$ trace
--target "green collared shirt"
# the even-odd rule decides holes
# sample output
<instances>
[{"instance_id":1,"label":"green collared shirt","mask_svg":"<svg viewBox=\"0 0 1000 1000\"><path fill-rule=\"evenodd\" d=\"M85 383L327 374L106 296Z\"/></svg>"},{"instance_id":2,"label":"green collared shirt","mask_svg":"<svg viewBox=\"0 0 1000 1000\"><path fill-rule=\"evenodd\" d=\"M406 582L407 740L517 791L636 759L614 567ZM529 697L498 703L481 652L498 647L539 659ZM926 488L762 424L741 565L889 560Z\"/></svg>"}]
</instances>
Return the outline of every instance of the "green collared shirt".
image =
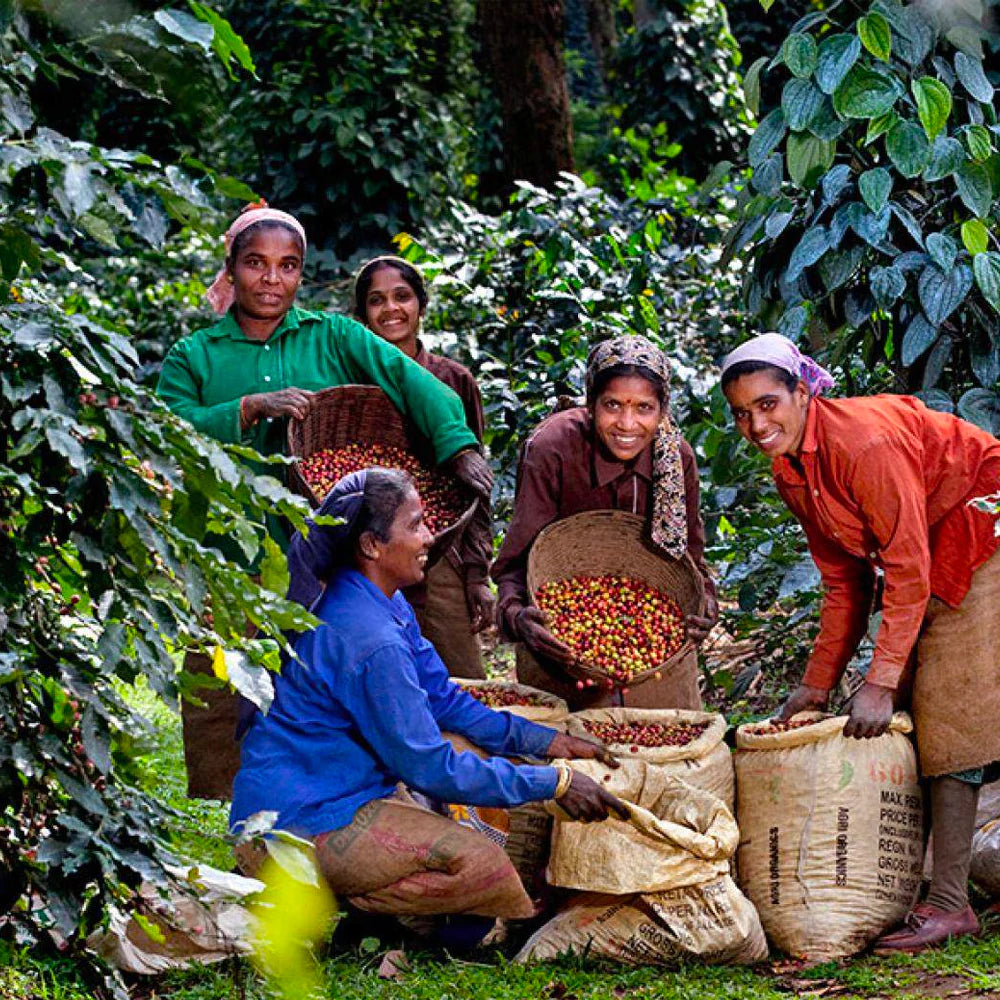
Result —
<instances>
[{"instance_id":1,"label":"green collared shirt","mask_svg":"<svg viewBox=\"0 0 1000 1000\"><path fill-rule=\"evenodd\" d=\"M410 417L420 432L432 443L439 463L462 450L479 444L467 425L463 405L458 395L411 359L352 319L329 313L292 308L266 342L247 339L231 312L213 326L200 330L174 345L164 361L156 391L172 411L190 422L199 431L222 442L247 444L266 456L285 451L285 420L265 418L243 432L240 426L240 401L243 396L294 387L312 391L345 384L373 384L383 389L398 409Z\"/></svg>"}]
</instances>

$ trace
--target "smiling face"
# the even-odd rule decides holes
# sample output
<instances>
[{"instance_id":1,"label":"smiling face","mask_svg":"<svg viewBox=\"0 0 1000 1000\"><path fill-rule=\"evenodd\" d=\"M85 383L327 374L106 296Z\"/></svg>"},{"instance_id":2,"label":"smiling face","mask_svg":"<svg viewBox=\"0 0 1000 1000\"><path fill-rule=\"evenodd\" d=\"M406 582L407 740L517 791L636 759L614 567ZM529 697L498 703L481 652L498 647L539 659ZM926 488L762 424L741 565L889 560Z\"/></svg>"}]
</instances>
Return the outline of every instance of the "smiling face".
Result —
<instances>
[{"instance_id":1,"label":"smiling face","mask_svg":"<svg viewBox=\"0 0 1000 1000\"><path fill-rule=\"evenodd\" d=\"M364 303L365 323L375 334L412 356L416 354L416 346L422 312L417 294L397 268L388 265L379 268L372 276Z\"/></svg>"},{"instance_id":2,"label":"smiling face","mask_svg":"<svg viewBox=\"0 0 1000 1000\"><path fill-rule=\"evenodd\" d=\"M257 320L280 320L292 306L301 278L303 261L300 241L294 233L283 227L272 227L255 230L240 244L235 257L228 262L228 270L233 282L236 308L238 315Z\"/></svg>"},{"instance_id":3,"label":"smiling face","mask_svg":"<svg viewBox=\"0 0 1000 1000\"><path fill-rule=\"evenodd\" d=\"M764 370L741 375L726 386L725 393L738 430L751 443L771 459L781 456L795 456L799 453L804 435L810 397L806 384L800 380L791 390L774 372Z\"/></svg>"},{"instance_id":4,"label":"smiling face","mask_svg":"<svg viewBox=\"0 0 1000 1000\"><path fill-rule=\"evenodd\" d=\"M416 490L410 489L395 514L387 542L372 538L372 579L389 597L397 590L420 582L424 578L428 555L433 536L424 523L422 506Z\"/></svg>"},{"instance_id":5,"label":"smiling face","mask_svg":"<svg viewBox=\"0 0 1000 1000\"><path fill-rule=\"evenodd\" d=\"M608 451L619 461L626 462L633 460L654 440L662 414L662 406L656 387L647 379L637 375L613 377L596 398L593 409L594 426L599 439Z\"/></svg>"}]
</instances>

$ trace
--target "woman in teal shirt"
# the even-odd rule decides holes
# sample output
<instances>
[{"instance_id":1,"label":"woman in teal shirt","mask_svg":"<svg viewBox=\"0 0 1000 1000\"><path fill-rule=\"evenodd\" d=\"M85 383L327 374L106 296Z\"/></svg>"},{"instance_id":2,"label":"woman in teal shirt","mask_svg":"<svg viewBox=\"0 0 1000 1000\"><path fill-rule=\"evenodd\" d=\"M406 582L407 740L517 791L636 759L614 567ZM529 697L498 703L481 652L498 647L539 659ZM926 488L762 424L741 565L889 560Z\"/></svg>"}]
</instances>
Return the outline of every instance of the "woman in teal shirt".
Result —
<instances>
[{"instance_id":1,"label":"woman in teal shirt","mask_svg":"<svg viewBox=\"0 0 1000 1000\"><path fill-rule=\"evenodd\" d=\"M261 205L247 207L226 233L226 261L207 294L214 310L223 317L217 323L177 342L164 360L156 392L172 410L203 433L223 442L245 444L268 456L284 449L286 418L304 418L311 408L315 390L351 383L377 384L431 443L437 459L487 503L493 478L466 420L462 400L429 372L352 319L298 308L293 304L301 280L306 243L304 229L292 215ZM229 798L240 755L235 740L236 698L227 691L205 690L198 693L206 708L185 705L183 720L189 795L208 798ZM188 672L212 674L207 656L190 655L185 663ZM282 524L268 525L282 546L287 539Z\"/></svg>"}]
</instances>

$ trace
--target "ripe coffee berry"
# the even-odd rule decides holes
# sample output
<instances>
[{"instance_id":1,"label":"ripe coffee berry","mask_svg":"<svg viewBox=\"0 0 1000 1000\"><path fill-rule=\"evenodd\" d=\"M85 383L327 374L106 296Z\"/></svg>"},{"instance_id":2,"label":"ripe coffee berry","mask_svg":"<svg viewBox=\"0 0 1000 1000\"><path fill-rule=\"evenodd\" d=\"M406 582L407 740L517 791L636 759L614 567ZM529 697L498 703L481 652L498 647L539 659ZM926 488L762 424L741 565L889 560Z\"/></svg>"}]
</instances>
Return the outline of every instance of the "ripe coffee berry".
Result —
<instances>
[{"instance_id":1,"label":"ripe coffee berry","mask_svg":"<svg viewBox=\"0 0 1000 1000\"><path fill-rule=\"evenodd\" d=\"M641 747L683 747L699 737L708 728L709 722L680 722L671 724L631 722L627 723L580 720L588 733L607 745L628 746L630 751L634 753Z\"/></svg>"},{"instance_id":2,"label":"ripe coffee berry","mask_svg":"<svg viewBox=\"0 0 1000 1000\"><path fill-rule=\"evenodd\" d=\"M301 474L321 502L337 481L350 473L375 466L400 469L409 474L414 481L424 509L425 524L432 534L437 535L460 518L466 505L458 488L447 476L422 464L414 455L398 447L377 443L353 443L337 449L324 449L300 460Z\"/></svg>"},{"instance_id":3,"label":"ripe coffee berry","mask_svg":"<svg viewBox=\"0 0 1000 1000\"><path fill-rule=\"evenodd\" d=\"M568 646L582 665L595 668L607 675L612 685L625 686L637 675L655 668L678 652L686 638L684 615L676 601L635 578L607 574L600 576L581 576L545 583L536 594L536 603L546 613L551 633Z\"/></svg>"},{"instance_id":4,"label":"ripe coffee berry","mask_svg":"<svg viewBox=\"0 0 1000 1000\"><path fill-rule=\"evenodd\" d=\"M480 685L465 688L468 694L489 707L499 709L515 706L547 706L551 702L538 695L518 692L502 685Z\"/></svg>"}]
</instances>

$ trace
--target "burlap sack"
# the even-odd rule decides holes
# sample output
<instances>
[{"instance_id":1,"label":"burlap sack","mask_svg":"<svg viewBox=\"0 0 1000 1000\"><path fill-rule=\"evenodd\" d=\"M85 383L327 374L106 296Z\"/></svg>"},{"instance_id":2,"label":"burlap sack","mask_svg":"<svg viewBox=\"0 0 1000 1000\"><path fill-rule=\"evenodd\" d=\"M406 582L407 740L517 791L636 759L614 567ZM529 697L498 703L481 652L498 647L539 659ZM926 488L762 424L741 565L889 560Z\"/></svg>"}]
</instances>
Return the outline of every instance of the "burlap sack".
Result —
<instances>
[{"instance_id":1,"label":"burlap sack","mask_svg":"<svg viewBox=\"0 0 1000 1000\"><path fill-rule=\"evenodd\" d=\"M484 680L472 680L453 678L463 689L494 689L498 691L506 691L532 699L542 703L531 705L516 705L497 707L496 711L504 711L540 724L554 726L567 718L569 710L565 701L551 693L529 686L511 682Z\"/></svg>"},{"instance_id":2,"label":"burlap sack","mask_svg":"<svg viewBox=\"0 0 1000 1000\"><path fill-rule=\"evenodd\" d=\"M970 877L984 891L994 897L1000 896L1000 817L990 821L976 831L973 839Z\"/></svg>"},{"instance_id":3,"label":"burlap sack","mask_svg":"<svg viewBox=\"0 0 1000 1000\"><path fill-rule=\"evenodd\" d=\"M584 721L624 723L658 723L664 725L708 722L708 727L700 736L683 747L638 747L634 752L628 744L611 745L612 752L621 759L624 768L629 769L637 762L655 765L668 775L678 778L687 784L705 791L722 800L732 812L735 799L735 781L731 751L723 741L728 725L721 714L673 709L669 710L649 709L607 708L587 710L571 714L567 720L567 733L585 738L589 735L583 725Z\"/></svg>"},{"instance_id":4,"label":"burlap sack","mask_svg":"<svg viewBox=\"0 0 1000 1000\"><path fill-rule=\"evenodd\" d=\"M637 760L628 768L611 769L596 761L574 761L572 766L626 802L632 812L628 822L611 817L598 825L567 821L555 803L548 804L556 813L547 878L552 885L617 895L668 890L711 880L729 872L729 861L739 843L739 833L732 815L721 799L686 784L653 765Z\"/></svg>"},{"instance_id":5,"label":"burlap sack","mask_svg":"<svg viewBox=\"0 0 1000 1000\"><path fill-rule=\"evenodd\" d=\"M907 913L920 886L923 857L923 814L914 749L907 735L913 730L909 716L897 712L886 735L870 740L847 739L841 734L846 717L824 718L813 712L814 725L781 733L754 734L754 725L739 727L736 740L737 813L741 834L738 862L740 885L757 908L771 943L791 955L817 961L855 954Z\"/></svg>"}]
</instances>

